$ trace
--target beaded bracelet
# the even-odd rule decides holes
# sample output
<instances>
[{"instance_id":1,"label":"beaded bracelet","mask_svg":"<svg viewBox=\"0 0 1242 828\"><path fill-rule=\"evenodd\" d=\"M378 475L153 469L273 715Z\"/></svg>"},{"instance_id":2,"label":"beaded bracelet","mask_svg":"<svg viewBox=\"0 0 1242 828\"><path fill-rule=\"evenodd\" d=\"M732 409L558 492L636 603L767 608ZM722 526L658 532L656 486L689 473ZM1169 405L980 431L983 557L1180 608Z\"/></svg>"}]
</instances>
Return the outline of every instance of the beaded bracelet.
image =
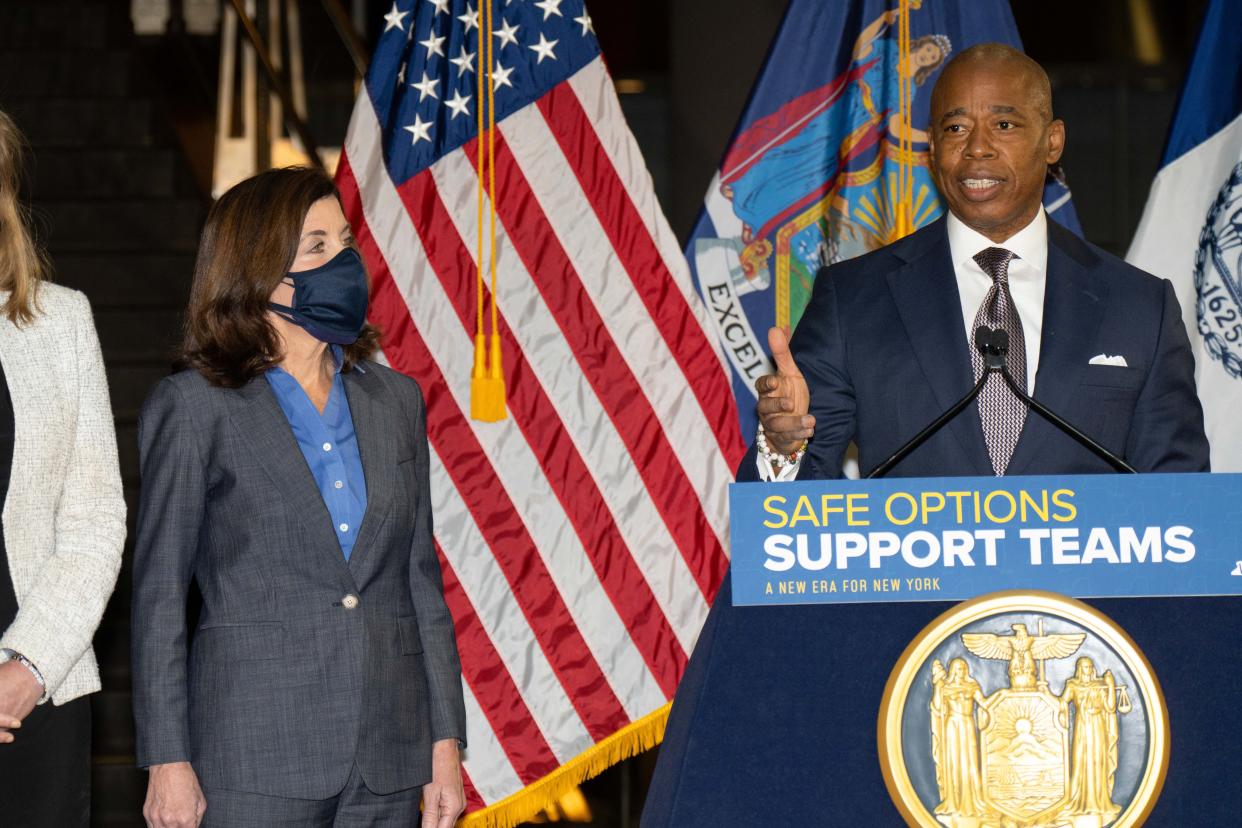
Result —
<instances>
[{"instance_id":1,"label":"beaded bracelet","mask_svg":"<svg viewBox=\"0 0 1242 828\"><path fill-rule=\"evenodd\" d=\"M759 423L756 440L756 445L759 452L776 470L795 465L801 461L810 442L805 440L797 450L787 455L772 451L768 446L763 426Z\"/></svg>"}]
</instances>

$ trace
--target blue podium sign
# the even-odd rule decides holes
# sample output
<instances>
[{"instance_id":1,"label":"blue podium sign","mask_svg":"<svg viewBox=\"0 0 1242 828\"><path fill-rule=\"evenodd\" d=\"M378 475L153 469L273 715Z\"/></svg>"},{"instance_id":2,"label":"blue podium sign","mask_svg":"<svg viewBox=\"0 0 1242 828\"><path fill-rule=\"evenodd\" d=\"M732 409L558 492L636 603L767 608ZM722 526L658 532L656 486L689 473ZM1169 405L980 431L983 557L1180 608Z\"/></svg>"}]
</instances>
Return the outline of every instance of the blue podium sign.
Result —
<instances>
[{"instance_id":1,"label":"blue podium sign","mask_svg":"<svg viewBox=\"0 0 1242 828\"><path fill-rule=\"evenodd\" d=\"M1201 596L1242 595L1242 474L1140 474L993 478L947 478L733 484L730 488L733 604L748 605L964 600L998 590L1043 590L1079 597Z\"/></svg>"}]
</instances>

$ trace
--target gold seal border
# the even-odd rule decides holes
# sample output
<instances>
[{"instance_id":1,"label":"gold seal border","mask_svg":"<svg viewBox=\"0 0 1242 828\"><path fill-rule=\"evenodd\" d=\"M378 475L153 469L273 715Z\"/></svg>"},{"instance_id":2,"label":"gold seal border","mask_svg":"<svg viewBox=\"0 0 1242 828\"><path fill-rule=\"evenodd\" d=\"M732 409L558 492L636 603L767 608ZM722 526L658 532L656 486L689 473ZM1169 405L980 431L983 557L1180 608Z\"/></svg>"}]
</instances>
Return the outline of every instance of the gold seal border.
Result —
<instances>
[{"instance_id":1,"label":"gold seal border","mask_svg":"<svg viewBox=\"0 0 1242 828\"><path fill-rule=\"evenodd\" d=\"M1160 685L1146 656L1124 629L1102 612L1076 599L1045 591L1013 590L986 594L964 602L944 612L922 629L902 652L884 687L877 724L877 746L882 775L890 797L909 828L944 828L943 824L927 813L907 774L901 735L905 701L918 672L934 649L958 629L993 615L1018 612L1045 612L1064 617L1090 630L1124 658L1140 689L1147 714L1149 736L1146 770L1132 800L1109 828L1136 828L1143 825L1158 800L1166 778L1170 752L1168 711Z\"/></svg>"}]
</instances>

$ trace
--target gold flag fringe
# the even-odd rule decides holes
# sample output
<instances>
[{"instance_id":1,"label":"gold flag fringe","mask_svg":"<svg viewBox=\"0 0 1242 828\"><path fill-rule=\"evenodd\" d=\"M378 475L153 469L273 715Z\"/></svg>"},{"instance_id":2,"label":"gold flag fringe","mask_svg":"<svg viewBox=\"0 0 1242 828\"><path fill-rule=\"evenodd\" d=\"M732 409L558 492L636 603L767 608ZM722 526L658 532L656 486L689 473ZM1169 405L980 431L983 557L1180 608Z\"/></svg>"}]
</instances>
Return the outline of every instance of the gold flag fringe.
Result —
<instances>
[{"instance_id":1,"label":"gold flag fringe","mask_svg":"<svg viewBox=\"0 0 1242 828\"><path fill-rule=\"evenodd\" d=\"M458 823L459 828L511 828L531 818L555 801L564 793L582 782L599 774L618 762L636 755L658 745L662 741L671 702L608 737L564 764L556 770L508 797L481 810L465 815Z\"/></svg>"}]
</instances>

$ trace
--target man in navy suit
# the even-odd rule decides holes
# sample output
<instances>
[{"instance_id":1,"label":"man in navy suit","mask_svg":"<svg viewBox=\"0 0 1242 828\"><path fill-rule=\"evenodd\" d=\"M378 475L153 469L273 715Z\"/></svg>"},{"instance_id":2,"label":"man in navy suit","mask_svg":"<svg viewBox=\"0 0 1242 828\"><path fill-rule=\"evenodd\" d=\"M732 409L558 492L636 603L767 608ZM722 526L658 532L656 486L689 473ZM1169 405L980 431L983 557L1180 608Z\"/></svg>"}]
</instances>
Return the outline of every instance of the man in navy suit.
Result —
<instances>
[{"instance_id":1,"label":"man in navy suit","mask_svg":"<svg viewBox=\"0 0 1242 828\"><path fill-rule=\"evenodd\" d=\"M739 468L738 480L839 477L847 445L857 443L861 470L872 469L969 390L983 369L969 342L978 325L1010 333L1009 370L1038 399L1141 471L1207 471L1209 462L1192 356L1172 286L1092 246L1047 219L1040 201L1048 166L1061 158L1065 125L1052 117L1049 81L1039 65L1006 45L986 44L966 50L945 67L932 95L931 168L950 214L900 242L822 271L791 345L779 329L769 335L779 373L760 378L758 408L768 451L752 447ZM874 718L889 672L905 644L945 606L933 603L734 607L726 577L677 693L642 820L644 826L741 825L895 825L899 820L885 793L876 754ZM992 376L978 402L890 471L894 477L1109 472L1107 463L1021 404Z\"/></svg>"},{"instance_id":2,"label":"man in navy suit","mask_svg":"<svg viewBox=\"0 0 1242 828\"><path fill-rule=\"evenodd\" d=\"M1047 167L1060 159L1065 140L1064 122L1052 118L1049 80L1037 63L1009 46L987 43L965 51L946 67L933 92L929 133L933 173L949 214L899 242L824 270L815 281L813 298L788 348L783 331L773 330L769 337L779 373L758 379L758 409L769 453L752 452L739 469L739 480L839 477L845 448L854 440L863 473L875 467L971 388L981 368L971 345L973 330L981 323L1008 323L1011 341L1008 367L1036 398L1141 471L1207 471L1209 454L1194 382L1194 363L1172 286L1096 248L1046 218L1041 202ZM889 476L1085 473L1111 470L1103 460L1012 397L994 374L979 401L892 470ZM796 464L782 461L806 442L806 457Z\"/></svg>"}]
</instances>

